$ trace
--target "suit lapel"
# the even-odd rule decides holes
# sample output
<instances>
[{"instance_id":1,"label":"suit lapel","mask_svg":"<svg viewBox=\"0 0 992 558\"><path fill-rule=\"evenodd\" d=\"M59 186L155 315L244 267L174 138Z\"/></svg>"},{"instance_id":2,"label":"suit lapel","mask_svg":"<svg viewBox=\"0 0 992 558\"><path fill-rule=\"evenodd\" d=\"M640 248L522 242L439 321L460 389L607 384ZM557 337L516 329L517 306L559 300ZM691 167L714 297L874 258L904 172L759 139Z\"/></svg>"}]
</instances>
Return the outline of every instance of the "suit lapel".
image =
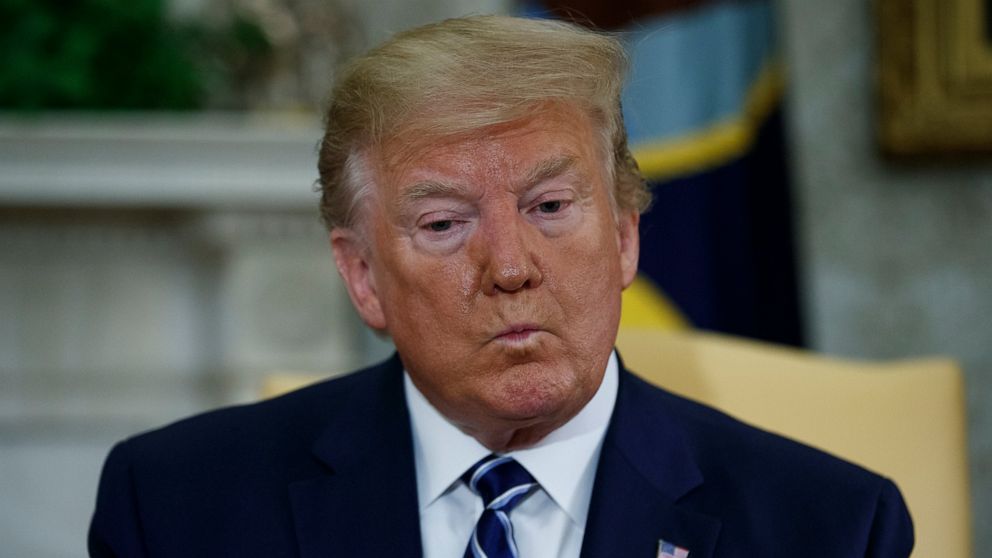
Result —
<instances>
[{"instance_id":1,"label":"suit lapel","mask_svg":"<svg viewBox=\"0 0 992 558\"><path fill-rule=\"evenodd\" d=\"M719 519L695 512L680 503L681 499L703 483L703 478L692 456L681 429L654 394L654 389L622 369L617 401L600 457L581 554L582 558L624 557L629 558L650 558L657 555L660 539L690 550L689 558L709 558L712 554L720 527Z\"/></svg>"},{"instance_id":2,"label":"suit lapel","mask_svg":"<svg viewBox=\"0 0 992 558\"><path fill-rule=\"evenodd\" d=\"M366 373L370 381L362 380L334 413L330 425L313 445L313 454L326 468L326 474L292 483L289 488L300 551L302 557L370 556L421 557L421 543L411 429L402 385L402 366L395 354L392 360Z\"/></svg>"}]
</instances>

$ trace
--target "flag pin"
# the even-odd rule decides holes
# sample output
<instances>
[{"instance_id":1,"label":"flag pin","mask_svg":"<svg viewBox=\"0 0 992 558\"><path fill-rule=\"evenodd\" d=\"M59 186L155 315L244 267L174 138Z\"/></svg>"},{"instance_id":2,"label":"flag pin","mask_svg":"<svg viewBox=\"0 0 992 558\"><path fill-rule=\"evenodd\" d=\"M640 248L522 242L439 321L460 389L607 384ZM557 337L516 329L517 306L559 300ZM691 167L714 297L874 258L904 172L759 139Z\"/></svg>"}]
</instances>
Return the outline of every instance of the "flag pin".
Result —
<instances>
[{"instance_id":1,"label":"flag pin","mask_svg":"<svg viewBox=\"0 0 992 558\"><path fill-rule=\"evenodd\" d=\"M658 552L656 558L689 558L689 551L683 547L677 546L664 540L659 540Z\"/></svg>"}]
</instances>

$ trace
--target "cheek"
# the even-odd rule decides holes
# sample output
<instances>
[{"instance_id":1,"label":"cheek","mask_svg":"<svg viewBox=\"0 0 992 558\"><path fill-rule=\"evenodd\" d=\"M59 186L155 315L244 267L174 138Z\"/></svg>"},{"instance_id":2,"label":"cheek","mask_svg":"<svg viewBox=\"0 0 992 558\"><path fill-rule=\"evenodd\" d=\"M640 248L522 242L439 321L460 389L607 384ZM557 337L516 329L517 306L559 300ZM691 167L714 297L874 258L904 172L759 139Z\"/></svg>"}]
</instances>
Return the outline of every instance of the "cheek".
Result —
<instances>
[{"instance_id":1,"label":"cheek","mask_svg":"<svg viewBox=\"0 0 992 558\"><path fill-rule=\"evenodd\" d=\"M474 267L461 260L449 258L422 261L402 261L398 267L407 271L391 277L389 283L389 306L387 310L393 322L417 322L409 325L420 329L421 336L446 329L457 327L456 322L470 316L473 310L473 302L479 287L479 273Z\"/></svg>"},{"instance_id":2,"label":"cheek","mask_svg":"<svg viewBox=\"0 0 992 558\"><path fill-rule=\"evenodd\" d=\"M581 237L558 255L559 265L553 267L560 272L552 274L552 285L563 299L563 303L578 322L593 323L595 327L613 319L614 307L619 305L621 286L622 282L618 251L612 236L601 231L594 234ZM597 312L588 310L597 307Z\"/></svg>"},{"instance_id":3,"label":"cheek","mask_svg":"<svg viewBox=\"0 0 992 558\"><path fill-rule=\"evenodd\" d=\"M474 307L473 301L479 292L480 282L478 269L462 260L449 258L438 262L412 279L417 282L410 291L415 296L422 299L426 311L430 312L441 322L440 327L448 326L457 327L454 321L465 319L472 314Z\"/></svg>"},{"instance_id":4,"label":"cheek","mask_svg":"<svg viewBox=\"0 0 992 558\"><path fill-rule=\"evenodd\" d=\"M463 261L447 262L443 267L442 273L438 285L443 285L439 290L439 295L450 300L452 297L452 293L456 293L457 307L459 313L466 316L471 313L474 299L480 291L481 274L478 267Z\"/></svg>"},{"instance_id":5,"label":"cheek","mask_svg":"<svg viewBox=\"0 0 992 558\"><path fill-rule=\"evenodd\" d=\"M443 315L430 297L430 293L419 293L407 290L396 294L387 310L387 329L401 354L418 355L424 350L431 352L439 351L443 353L450 344L452 337L446 329L451 320Z\"/></svg>"}]
</instances>

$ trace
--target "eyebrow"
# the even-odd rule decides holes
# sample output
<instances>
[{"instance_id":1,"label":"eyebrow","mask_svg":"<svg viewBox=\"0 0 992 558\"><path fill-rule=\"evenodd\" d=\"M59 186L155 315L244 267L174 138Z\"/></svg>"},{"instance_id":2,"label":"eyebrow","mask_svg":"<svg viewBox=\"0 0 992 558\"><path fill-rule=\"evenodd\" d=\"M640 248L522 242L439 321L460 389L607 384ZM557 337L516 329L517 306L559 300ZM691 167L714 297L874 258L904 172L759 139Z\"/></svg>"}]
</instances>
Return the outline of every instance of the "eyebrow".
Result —
<instances>
[{"instance_id":1,"label":"eyebrow","mask_svg":"<svg viewBox=\"0 0 992 558\"><path fill-rule=\"evenodd\" d=\"M416 183L405 189L400 198L400 203L408 203L431 197L437 197L456 196L463 192L463 189L453 184L439 181L428 180Z\"/></svg>"},{"instance_id":2,"label":"eyebrow","mask_svg":"<svg viewBox=\"0 0 992 558\"><path fill-rule=\"evenodd\" d=\"M558 177L570 171L575 165L575 158L570 156L561 156L542 161L533 169L528 174L525 184L528 188L546 180Z\"/></svg>"},{"instance_id":3,"label":"eyebrow","mask_svg":"<svg viewBox=\"0 0 992 558\"><path fill-rule=\"evenodd\" d=\"M464 188L452 183L433 180L426 180L414 184L405 189L397 203L402 207L420 200L433 197L456 197L464 195ZM571 156L561 156L541 161L528 173L523 183L524 187L528 189L546 180L552 179L567 173L575 167L576 159Z\"/></svg>"}]
</instances>

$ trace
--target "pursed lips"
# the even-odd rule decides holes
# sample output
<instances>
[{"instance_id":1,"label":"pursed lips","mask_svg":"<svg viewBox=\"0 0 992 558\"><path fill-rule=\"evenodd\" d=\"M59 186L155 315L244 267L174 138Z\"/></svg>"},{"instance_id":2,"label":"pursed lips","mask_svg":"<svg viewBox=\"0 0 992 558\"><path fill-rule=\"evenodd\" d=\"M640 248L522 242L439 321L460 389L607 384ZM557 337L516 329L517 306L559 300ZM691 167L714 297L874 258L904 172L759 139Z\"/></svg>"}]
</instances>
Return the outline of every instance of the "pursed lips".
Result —
<instances>
[{"instance_id":1,"label":"pursed lips","mask_svg":"<svg viewBox=\"0 0 992 558\"><path fill-rule=\"evenodd\" d=\"M507 327L494 336L495 340L511 342L519 342L524 341L533 335L543 330L539 325L530 323L521 323L519 324L513 324Z\"/></svg>"}]
</instances>

